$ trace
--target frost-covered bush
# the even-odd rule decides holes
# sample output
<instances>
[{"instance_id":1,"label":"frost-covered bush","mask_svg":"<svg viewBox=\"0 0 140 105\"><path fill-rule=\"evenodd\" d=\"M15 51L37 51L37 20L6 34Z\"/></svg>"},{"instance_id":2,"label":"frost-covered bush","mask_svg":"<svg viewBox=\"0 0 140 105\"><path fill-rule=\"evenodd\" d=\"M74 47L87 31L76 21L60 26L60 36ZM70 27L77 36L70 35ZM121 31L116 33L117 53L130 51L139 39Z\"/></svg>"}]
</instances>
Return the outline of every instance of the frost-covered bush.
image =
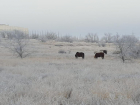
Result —
<instances>
[{"instance_id":1,"label":"frost-covered bush","mask_svg":"<svg viewBox=\"0 0 140 105\"><path fill-rule=\"evenodd\" d=\"M57 38L57 34L53 32L47 32L47 34L45 34L45 37L49 40L56 40Z\"/></svg>"},{"instance_id":2,"label":"frost-covered bush","mask_svg":"<svg viewBox=\"0 0 140 105\"><path fill-rule=\"evenodd\" d=\"M40 34L38 38L41 42L45 42L49 40L57 40L58 37L56 36L58 35L52 32L48 32L45 34L41 35Z\"/></svg>"},{"instance_id":3,"label":"frost-covered bush","mask_svg":"<svg viewBox=\"0 0 140 105\"><path fill-rule=\"evenodd\" d=\"M68 42L72 43L73 42L73 38L71 36L67 35L63 36L59 39L59 41L64 42Z\"/></svg>"},{"instance_id":4,"label":"frost-covered bush","mask_svg":"<svg viewBox=\"0 0 140 105\"><path fill-rule=\"evenodd\" d=\"M106 33L105 32L104 37L103 36L101 40L105 42L106 43L112 43L113 41L113 35L112 37L111 33Z\"/></svg>"},{"instance_id":5,"label":"frost-covered bush","mask_svg":"<svg viewBox=\"0 0 140 105\"><path fill-rule=\"evenodd\" d=\"M128 59L130 59L135 56L133 55L135 51L134 49L137 45L138 44L138 40L135 36L129 35L125 35L121 37L121 39L120 37L116 43L115 41L115 44L117 48L120 52L120 58L121 58L123 62Z\"/></svg>"},{"instance_id":6,"label":"frost-covered bush","mask_svg":"<svg viewBox=\"0 0 140 105\"><path fill-rule=\"evenodd\" d=\"M38 39L39 37L39 35L37 34L32 34L30 37L30 39Z\"/></svg>"},{"instance_id":7,"label":"frost-covered bush","mask_svg":"<svg viewBox=\"0 0 140 105\"><path fill-rule=\"evenodd\" d=\"M85 37L85 42L89 42L94 43L96 42L96 44L99 40L98 36L96 35L98 34L88 33Z\"/></svg>"},{"instance_id":8,"label":"frost-covered bush","mask_svg":"<svg viewBox=\"0 0 140 105\"><path fill-rule=\"evenodd\" d=\"M40 35L38 39L42 42L46 42L47 40L48 39L44 36L46 35Z\"/></svg>"},{"instance_id":9,"label":"frost-covered bush","mask_svg":"<svg viewBox=\"0 0 140 105\"><path fill-rule=\"evenodd\" d=\"M29 56L29 53L27 49L29 39L28 41L28 35L23 32L18 30L13 30L15 31L8 31L7 34L7 38L8 38L7 42L4 46L9 49L16 55L21 58L23 58L27 56L28 54Z\"/></svg>"},{"instance_id":10,"label":"frost-covered bush","mask_svg":"<svg viewBox=\"0 0 140 105\"><path fill-rule=\"evenodd\" d=\"M129 55L134 58L139 58L140 56L140 44L137 45L131 49L131 52L129 52Z\"/></svg>"}]
</instances>

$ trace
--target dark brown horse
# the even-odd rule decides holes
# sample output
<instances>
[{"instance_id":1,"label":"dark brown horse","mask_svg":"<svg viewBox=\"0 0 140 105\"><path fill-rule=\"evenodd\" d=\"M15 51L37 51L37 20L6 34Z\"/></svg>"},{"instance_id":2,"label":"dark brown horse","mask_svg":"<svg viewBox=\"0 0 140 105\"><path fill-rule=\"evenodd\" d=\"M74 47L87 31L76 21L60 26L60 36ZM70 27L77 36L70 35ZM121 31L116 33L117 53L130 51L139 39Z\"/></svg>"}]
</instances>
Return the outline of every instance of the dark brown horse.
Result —
<instances>
[{"instance_id":1,"label":"dark brown horse","mask_svg":"<svg viewBox=\"0 0 140 105\"><path fill-rule=\"evenodd\" d=\"M75 58L82 57L84 60L84 53L82 52L76 52L75 57Z\"/></svg>"},{"instance_id":2,"label":"dark brown horse","mask_svg":"<svg viewBox=\"0 0 140 105\"><path fill-rule=\"evenodd\" d=\"M98 53L96 53L94 57L95 58L102 57L103 60L104 58L104 53L102 52Z\"/></svg>"}]
</instances>

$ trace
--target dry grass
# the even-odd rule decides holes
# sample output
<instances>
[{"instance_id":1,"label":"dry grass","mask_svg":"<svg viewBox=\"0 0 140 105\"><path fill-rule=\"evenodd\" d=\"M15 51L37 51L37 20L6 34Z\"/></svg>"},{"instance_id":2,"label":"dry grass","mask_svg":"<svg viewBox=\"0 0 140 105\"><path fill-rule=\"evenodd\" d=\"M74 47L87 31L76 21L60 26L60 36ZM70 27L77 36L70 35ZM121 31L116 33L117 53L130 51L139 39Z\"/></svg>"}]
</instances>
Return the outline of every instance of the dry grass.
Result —
<instances>
[{"instance_id":1,"label":"dry grass","mask_svg":"<svg viewBox=\"0 0 140 105\"><path fill-rule=\"evenodd\" d=\"M31 40L31 46L29 46L29 50L34 52L29 56L23 59L18 58L13 56L11 52L5 48L1 46L0 49L1 50L0 55L0 101L0 105L61 105L138 105L140 100L139 96L140 92L140 69L139 71L140 65L140 60L133 60L133 62L128 62L124 63L116 57L118 56L111 53L115 51L115 46L111 45L107 45L106 47L100 47L96 44L85 43L79 42L71 43L67 43L61 42L63 43L57 42L49 42L43 43L36 40ZM104 60L100 59L94 59L94 51L100 50L105 49L109 50L107 56L106 54ZM76 59L74 56L77 51L81 51L85 53L85 59L80 58ZM66 51L71 51L71 53L61 54L57 52L62 49ZM57 45L64 45L62 46L55 46Z\"/></svg>"}]
</instances>

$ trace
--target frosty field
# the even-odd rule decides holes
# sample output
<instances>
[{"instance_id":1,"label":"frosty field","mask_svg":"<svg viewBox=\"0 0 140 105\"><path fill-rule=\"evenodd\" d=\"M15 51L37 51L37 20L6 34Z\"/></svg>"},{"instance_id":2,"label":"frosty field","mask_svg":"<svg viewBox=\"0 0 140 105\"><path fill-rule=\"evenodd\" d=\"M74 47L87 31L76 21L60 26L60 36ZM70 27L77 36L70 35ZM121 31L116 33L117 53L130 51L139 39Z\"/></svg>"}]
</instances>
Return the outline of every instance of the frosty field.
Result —
<instances>
[{"instance_id":1,"label":"frosty field","mask_svg":"<svg viewBox=\"0 0 140 105\"><path fill-rule=\"evenodd\" d=\"M116 50L114 45L109 44L105 47L100 47L96 44L87 43L83 42L77 42L69 43L49 41L50 42L43 43L36 40L31 40L30 44L28 49L33 53L27 57L22 59L15 56L7 49L0 44L0 105L139 105L140 103L140 60L136 59L137 60L127 61L124 63L119 59L117 55L111 54ZM99 58L94 60L94 51L104 50L105 48L108 52L104 59ZM85 59L79 58L75 60L75 54L78 50L85 53ZM63 50L67 53L57 53L61 50Z\"/></svg>"}]
</instances>

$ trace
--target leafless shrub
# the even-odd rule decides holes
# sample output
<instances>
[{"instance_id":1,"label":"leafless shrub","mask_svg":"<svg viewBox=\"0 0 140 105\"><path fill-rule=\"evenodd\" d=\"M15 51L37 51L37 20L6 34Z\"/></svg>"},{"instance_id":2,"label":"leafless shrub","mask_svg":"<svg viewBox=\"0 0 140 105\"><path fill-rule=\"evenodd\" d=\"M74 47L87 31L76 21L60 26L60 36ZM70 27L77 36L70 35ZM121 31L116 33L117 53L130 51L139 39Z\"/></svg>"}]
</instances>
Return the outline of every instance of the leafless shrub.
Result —
<instances>
[{"instance_id":1,"label":"leafless shrub","mask_svg":"<svg viewBox=\"0 0 140 105\"><path fill-rule=\"evenodd\" d=\"M56 40L57 38L57 34L53 32L47 32L47 34L45 34L45 37L49 40Z\"/></svg>"},{"instance_id":2,"label":"leafless shrub","mask_svg":"<svg viewBox=\"0 0 140 105\"><path fill-rule=\"evenodd\" d=\"M1 31L0 34L2 37L3 38L11 39L20 37L21 38L21 37L24 38L22 37L26 38L24 37L28 38L28 34L22 31L16 30L8 30L6 31ZM20 36L19 35L20 33Z\"/></svg>"},{"instance_id":3,"label":"leafless shrub","mask_svg":"<svg viewBox=\"0 0 140 105\"><path fill-rule=\"evenodd\" d=\"M113 43L117 43L120 37L121 36L117 33L116 35L112 36L113 40L112 39Z\"/></svg>"},{"instance_id":4,"label":"leafless shrub","mask_svg":"<svg viewBox=\"0 0 140 105\"><path fill-rule=\"evenodd\" d=\"M128 59L131 59L132 56L131 56L133 52L133 48L135 47L138 42L138 40L135 36L129 35L125 35L120 38L118 40L115 44L117 48L120 52L120 58L121 58L123 62Z\"/></svg>"},{"instance_id":5,"label":"leafless shrub","mask_svg":"<svg viewBox=\"0 0 140 105\"><path fill-rule=\"evenodd\" d=\"M38 39L42 42L46 42L47 40L48 39L44 36L46 35L40 35Z\"/></svg>"},{"instance_id":6,"label":"leafless shrub","mask_svg":"<svg viewBox=\"0 0 140 105\"><path fill-rule=\"evenodd\" d=\"M4 46L7 48L8 48L15 54L19 57L22 58L27 57L25 56L29 55L29 53L26 48L27 48L28 44L28 40L29 42L27 34L24 33L24 32L17 30L12 31L11 30L11 34L9 31L7 35L8 35L7 45Z\"/></svg>"},{"instance_id":7,"label":"leafless shrub","mask_svg":"<svg viewBox=\"0 0 140 105\"><path fill-rule=\"evenodd\" d=\"M105 33L103 38L100 40L102 40L106 43L112 43L113 41L113 35L112 37L111 33Z\"/></svg>"},{"instance_id":8,"label":"leafless shrub","mask_svg":"<svg viewBox=\"0 0 140 105\"><path fill-rule=\"evenodd\" d=\"M17 30L12 30L14 31L7 31L6 35L7 33L7 38L10 39L19 39L17 40L22 39L28 39L29 38L28 34L25 33L21 31Z\"/></svg>"},{"instance_id":9,"label":"leafless shrub","mask_svg":"<svg viewBox=\"0 0 140 105\"><path fill-rule=\"evenodd\" d=\"M71 36L67 35L63 36L58 40L64 42L68 42L72 43L73 42L73 38Z\"/></svg>"},{"instance_id":10,"label":"leafless shrub","mask_svg":"<svg viewBox=\"0 0 140 105\"><path fill-rule=\"evenodd\" d=\"M88 42L95 43L96 41L96 44L99 40L98 36L96 35L98 34L88 33L85 37L85 41Z\"/></svg>"},{"instance_id":11,"label":"leafless shrub","mask_svg":"<svg viewBox=\"0 0 140 105\"><path fill-rule=\"evenodd\" d=\"M52 32L48 32L45 34L43 34L38 37L38 38L41 42L45 42L49 40L56 40L57 38L57 34Z\"/></svg>"},{"instance_id":12,"label":"leafless shrub","mask_svg":"<svg viewBox=\"0 0 140 105\"><path fill-rule=\"evenodd\" d=\"M39 35L37 34L32 34L30 37L30 39L38 39L39 37Z\"/></svg>"},{"instance_id":13,"label":"leafless shrub","mask_svg":"<svg viewBox=\"0 0 140 105\"><path fill-rule=\"evenodd\" d=\"M65 54L63 53L67 53L63 50L59 50L58 53Z\"/></svg>"},{"instance_id":14,"label":"leafless shrub","mask_svg":"<svg viewBox=\"0 0 140 105\"><path fill-rule=\"evenodd\" d=\"M131 56L136 59L137 58L139 58L140 56L140 44L137 45L132 48L130 54L129 52L130 56Z\"/></svg>"}]
</instances>

